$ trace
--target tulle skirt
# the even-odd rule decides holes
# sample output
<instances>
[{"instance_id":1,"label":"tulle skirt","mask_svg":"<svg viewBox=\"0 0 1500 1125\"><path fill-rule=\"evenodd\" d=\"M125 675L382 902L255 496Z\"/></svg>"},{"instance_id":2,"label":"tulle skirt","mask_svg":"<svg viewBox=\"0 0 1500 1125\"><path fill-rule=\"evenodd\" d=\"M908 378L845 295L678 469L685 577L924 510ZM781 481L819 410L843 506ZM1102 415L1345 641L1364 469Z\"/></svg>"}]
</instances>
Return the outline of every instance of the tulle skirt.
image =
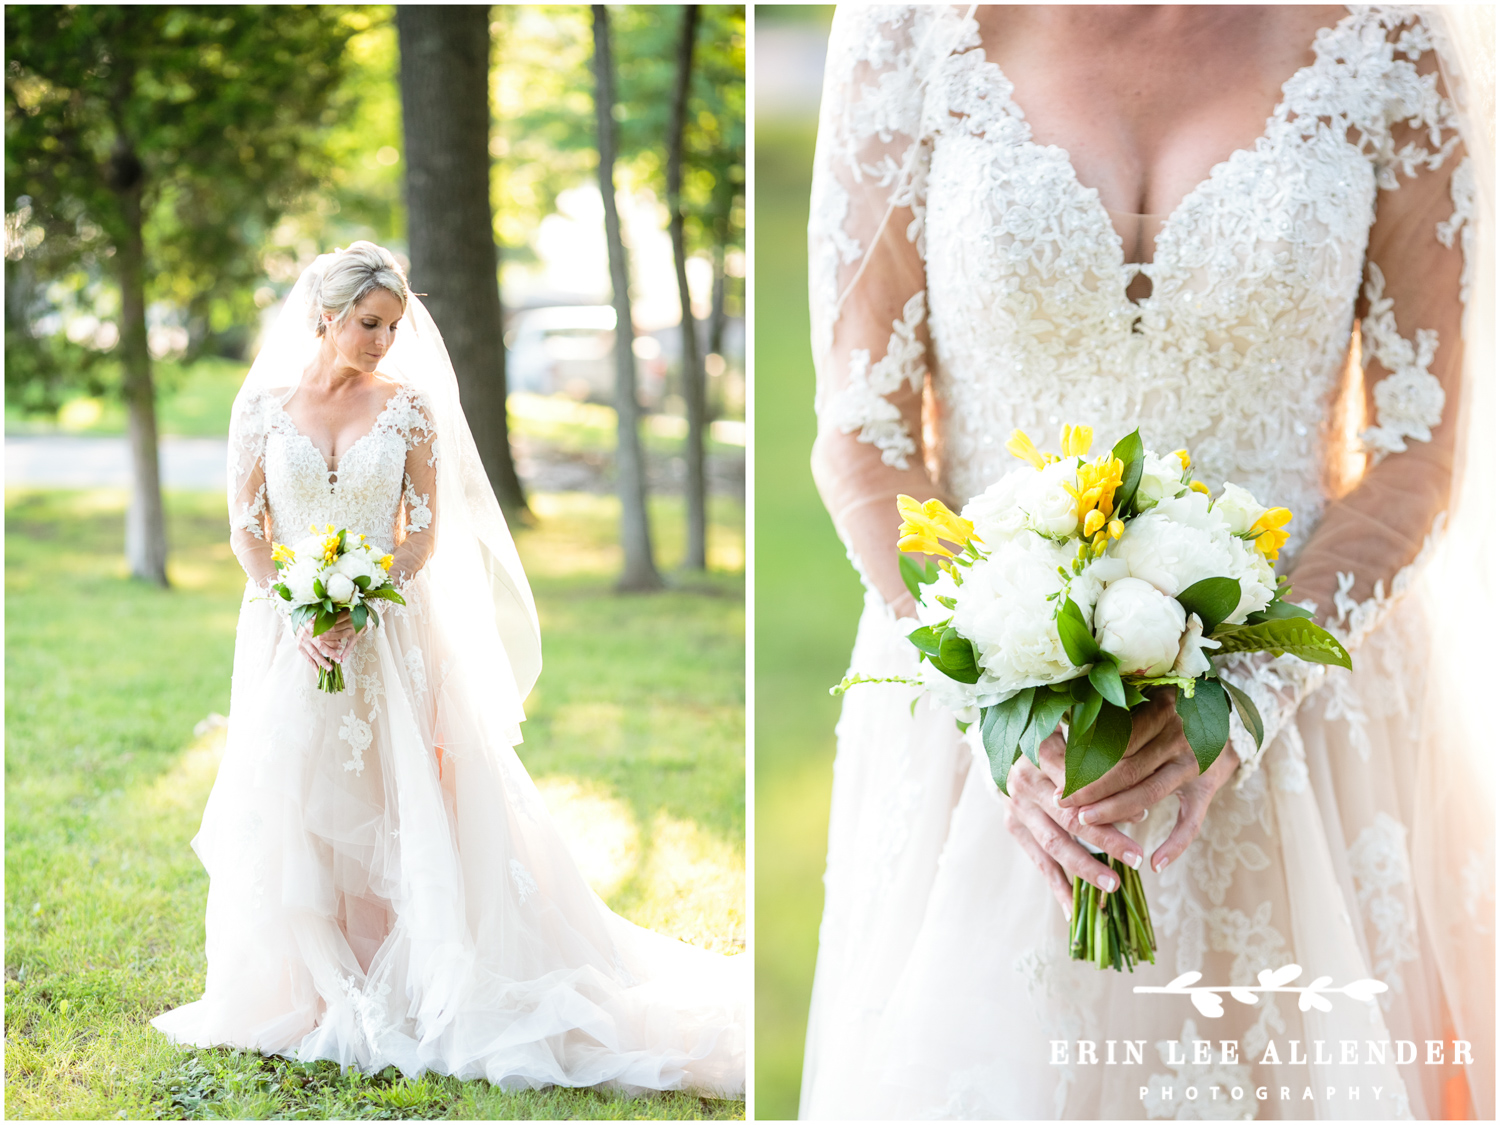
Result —
<instances>
[{"instance_id":1,"label":"tulle skirt","mask_svg":"<svg viewBox=\"0 0 1500 1125\"><path fill-rule=\"evenodd\" d=\"M802 1117L1068 1119L1213 1118L1430 1118L1494 1114L1493 811L1457 749L1424 728L1424 610L1409 596L1358 651L1353 676L1339 671L1305 703L1244 786L1219 790L1197 841L1160 875L1142 872L1159 946L1155 963L1123 974L1068 960L1065 914L1008 830L987 763L947 714L903 685L860 686L847 693L839 726L823 917L803 1076ZM1296 987L1327 976L1333 989L1370 976L1390 986L1373 1004L1338 994L1304 1010L1300 993L1259 994L1247 1005L1222 992L1223 1015L1205 1016L1184 996L1133 992L1199 971L1202 985L1255 985L1261 971L1301 965ZM912 651L879 601L871 598L861 623L850 669L873 676L912 671ZM1175 823L1177 803L1171 796L1128 831L1152 852Z\"/></svg>"},{"instance_id":2,"label":"tulle skirt","mask_svg":"<svg viewBox=\"0 0 1500 1125\"><path fill-rule=\"evenodd\" d=\"M498 685L474 683L426 608L425 576L417 577L404 608L382 604L383 625L359 637L345 663L346 692L327 696L274 609L247 594L240 615L226 751L194 847L211 876L206 921L208 971L204 998L151 1021L177 1043L224 1045L378 1071L392 1064L410 1076L427 1070L512 1087L611 1085L631 1091L687 1088L727 1097L744 1089L744 958L718 956L644 930L613 914L583 880L515 752L520 703Z\"/></svg>"}]
</instances>

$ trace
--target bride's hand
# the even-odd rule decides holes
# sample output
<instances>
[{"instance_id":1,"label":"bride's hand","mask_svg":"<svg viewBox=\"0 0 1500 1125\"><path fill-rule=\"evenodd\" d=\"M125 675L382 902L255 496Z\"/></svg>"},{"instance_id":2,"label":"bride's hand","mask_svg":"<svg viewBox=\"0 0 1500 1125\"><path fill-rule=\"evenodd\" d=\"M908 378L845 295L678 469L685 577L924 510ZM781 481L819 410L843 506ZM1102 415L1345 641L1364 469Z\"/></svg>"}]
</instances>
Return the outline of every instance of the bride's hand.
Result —
<instances>
[{"instance_id":1,"label":"bride's hand","mask_svg":"<svg viewBox=\"0 0 1500 1125\"><path fill-rule=\"evenodd\" d=\"M1180 797L1177 821L1169 835L1151 857L1151 869L1159 872L1182 854L1197 835L1214 794L1229 780L1239 763L1238 755L1227 745L1209 769L1200 775L1196 756L1186 740L1175 708L1176 688L1159 692L1148 704L1133 714L1132 734L1126 756L1102 778L1061 800L1061 807L1085 825L1102 825L1143 820L1152 806L1174 792ZM1042 760L1060 795L1063 775L1060 758L1054 759L1051 767L1046 757Z\"/></svg>"},{"instance_id":2,"label":"bride's hand","mask_svg":"<svg viewBox=\"0 0 1500 1125\"><path fill-rule=\"evenodd\" d=\"M1061 785L1050 776L1055 767L1060 778L1065 745L1061 736L1055 733L1043 742L1038 755L1045 769L1039 770L1027 757L1019 757L1009 772L1008 785L1010 800L1004 802L1007 828L1042 872L1066 914L1070 914L1073 902L1072 880L1076 875L1107 892L1118 889L1118 876L1073 837L1077 836L1131 866L1139 866L1142 852L1140 845L1105 821L1087 825L1079 821L1076 809L1058 806L1056 794Z\"/></svg>"},{"instance_id":3,"label":"bride's hand","mask_svg":"<svg viewBox=\"0 0 1500 1125\"><path fill-rule=\"evenodd\" d=\"M297 635L299 649L314 666L326 671L336 663L341 663L357 635L348 612L344 611L338 615L333 626L320 635L313 636L313 624L310 620L302 626Z\"/></svg>"}]
</instances>

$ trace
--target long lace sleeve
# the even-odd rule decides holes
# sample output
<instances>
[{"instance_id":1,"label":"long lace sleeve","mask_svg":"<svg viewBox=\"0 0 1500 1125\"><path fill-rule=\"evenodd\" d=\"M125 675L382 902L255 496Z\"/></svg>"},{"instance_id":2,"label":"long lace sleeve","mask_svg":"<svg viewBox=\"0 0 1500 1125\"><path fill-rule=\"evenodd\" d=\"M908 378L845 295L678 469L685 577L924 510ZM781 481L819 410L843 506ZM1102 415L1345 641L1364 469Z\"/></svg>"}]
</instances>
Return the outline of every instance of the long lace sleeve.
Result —
<instances>
[{"instance_id":1,"label":"long lace sleeve","mask_svg":"<svg viewBox=\"0 0 1500 1125\"><path fill-rule=\"evenodd\" d=\"M267 499L264 457L266 438L263 402L257 398L242 404L237 403L231 422L229 495L230 541L232 550L251 581L265 589L274 578L277 572L272 559L271 523Z\"/></svg>"},{"instance_id":2,"label":"long lace sleeve","mask_svg":"<svg viewBox=\"0 0 1500 1125\"><path fill-rule=\"evenodd\" d=\"M430 408L418 397L407 407L408 413L402 427L408 438L402 497L398 522L401 533L394 555L390 578L399 586L413 578L428 561L435 547L437 527L437 489L438 455Z\"/></svg>"},{"instance_id":3,"label":"long lace sleeve","mask_svg":"<svg viewBox=\"0 0 1500 1125\"><path fill-rule=\"evenodd\" d=\"M912 608L897 568L897 494L907 493L924 499L937 494L923 461L922 408L927 372L926 282L922 251L922 221L927 147L921 142L922 79L936 53L952 47L929 9L840 7L831 31L813 179L809 233L809 269L818 431L811 462L818 489L839 533L866 582L900 612Z\"/></svg>"},{"instance_id":4,"label":"long lace sleeve","mask_svg":"<svg viewBox=\"0 0 1500 1125\"><path fill-rule=\"evenodd\" d=\"M1296 599L1317 604L1316 616L1354 652L1410 584L1418 558L1440 534L1453 483L1464 355L1462 324L1474 246L1474 180L1425 25L1415 22L1390 28L1391 64L1383 82L1385 130L1366 129L1379 187L1357 314L1366 417L1358 439L1366 458L1365 470L1352 490L1332 503L1289 571ZM1261 704L1268 744L1309 691L1321 684L1324 671L1292 660L1238 659L1232 672ZM1236 723L1241 758L1252 752Z\"/></svg>"}]
</instances>

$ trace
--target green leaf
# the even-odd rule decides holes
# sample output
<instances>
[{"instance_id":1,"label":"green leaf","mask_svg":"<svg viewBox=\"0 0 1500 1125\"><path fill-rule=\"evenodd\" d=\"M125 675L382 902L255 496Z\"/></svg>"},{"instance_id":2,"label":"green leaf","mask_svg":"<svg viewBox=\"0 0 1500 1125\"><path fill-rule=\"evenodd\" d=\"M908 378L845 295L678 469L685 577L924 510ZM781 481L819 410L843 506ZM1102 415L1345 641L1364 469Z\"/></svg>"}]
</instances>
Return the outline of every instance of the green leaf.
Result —
<instances>
[{"instance_id":1,"label":"green leaf","mask_svg":"<svg viewBox=\"0 0 1500 1125\"><path fill-rule=\"evenodd\" d=\"M1039 755L1039 745L1057 729L1059 723L1072 703L1071 694L1050 691L1037 691L1032 704L1031 713L1021 739L1020 748L1027 758L1040 768Z\"/></svg>"},{"instance_id":2,"label":"green leaf","mask_svg":"<svg viewBox=\"0 0 1500 1125\"><path fill-rule=\"evenodd\" d=\"M1247 615L1246 624L1258 624L1272 620L1295 618L1309 618L1313 617L1313 612L1300 605L1287 602L1278 597L1261 610Z\"/></svg>"},{"instance_id":3,"label":"green leaf","mask_svg":"<svg viewBox=\"0 0 1500 1125\"><path fill-rule=\"evenodd\" d=\"M336 613L320 609L315 617L313 633L315 637L321 635L333 626L336 620Z\"/></svg>"},{"instance_id":4,"label":"green leaf","mask_svg":"<svg viewBox=\"0 0 1500 1125\"><path fill-rule=\"evenodd\" d=\"M1217 680L1228 693L1243 724L1252 735L1257 747L1261 746L1264 734L1262 719L1254 702L1245 692L1226 680Z\"/></svg>"},{"instance_id":5,"label":"green leaf","mask_svg":"<svg viewBox=\"0 0 1500 1125\"><path fill-rule=\"evenodd\" d=\"M391 586L384 586L378 589L369 591L365 594L366 600L375 599L391 601L402 605L406 604L403 597Z\"/></svg>"},{"instance_id":6,"label":"green leaf","mask_svg":"<svg viewBox=\"0 0 1500 1125\"><path fill-rule=\"evenodd\" d=\"M1198 681L1193 678L1167 675L1158 677L1132 677L1127 680L1127 687L1134 685L1141 688L1160 686L1173 686L1178 688L1180 694L1185 693L1190 696L1194 693Z\"/></svg>"},{"instance_id":7,"label":"green leaf","mask_svg":"<svg viewBox=\"0 0 1500 1125\"><path fill-rule=\"evenodd\" d=\"M337 534L337 549L339 554L345 553L345 541L347 533L346 529L341 529Z\"/></svg>"},{"instance_id":8,"label":"green leaf","mask_svg":"<svg viewBox=\"0 0 1500 1125\"><path fill-rule=\"evenodd\" d=\"M1113 447L1112 455L1123 462L1122 483L1115 493L1113 502L1117 515L1123 519L1134 500L1143 470L1144 448L1138 429L1123 438Z\"/></svg>"},{"instance_id":9,"label":"green leaf","mask_svg":"<svg viewBox=\"0 0 1500 1125\"><path fill-rule=\"evenodd\" d=\"M1003 703L982 709L981 738L990 762L992 777L1001 790L1008 795L1007 782L1008 774L1019 753L1021 737L1029 720L1035 689L1027 688Z\"/></svg>"},{"instance_id":10,"label":"green leaf","mask_svg":"<svg viewBox=\"0 0 1500 1125\"><path fill-rule=\"evenodd\" d=\"M365 626L369 613L367 606L361 604L354 607L351 611L351 621L356 631L362 630Z\"/></svg>"},{"instance_id":11,"label":"green leaf","mask_svg":"<svg viewBox=\"0 0 1500 1125\"><path fill-rule=\"evenodd\" d=\"M1106 654L1101 656L1093 665L1089 673L1089 680L1093 687L1109 702L1120 708L1128 707L1127 700L1117 663Z\"/></svg>"},{"instance_id":12,"label":"green leaf","mask_svg":"<svg viewBox=\"0 0 1500 1125\"><path fill-rule=\"evenodd\" d=\"M284 583L277 583L270 588L279 595L284 600L290 601L292 597L289 589Z\"/></svg>"},{"instance_id":13,"label":"green leaf","mask_svg":"<svg viewBox=\"0 0 1500 1125\"><path fill-rule=\"evenodd\" d=\"M921 600L920 586L934 582L941 573L935 562L929 561L925 568L919 567L908 555L901 553L898 560L898 565L902 579L914 599Z\"/></svg>"},{"instance_id":14,"label":"green leaf","mask_svg":"<svg viewBox=\"0 0 1500 1125\"><path fill-rule=\"evenodd\" d=\"M1069 659L1075 666L1082 667L1099 660L1101 652L1076 603L1070 597L1066 597L1056 619L1060 640Z\"/></svg>"},{"instance_id":15,"label":"green leaf","mask_svg":"<svg viewBox=\"0 0 1500 1125\"><path fill-rule=\"evenodd\" d=\"M908 639L923 655L936 658L939 654L942 631L933 627L923 626L908 634Z\"/></svg>"},{"instance_id":16,"label":"green leaf","mask_svg":"<svg viewBox=\"0 0 1500 1125\"><path fill-rule=\"evenodd\" d=\"M1196 582L1178 594L1176 599L1188 614L1197 614L1201 620L1203 636L1211 636L1213 632L1237 607L1242 593L1239 581L1224 577L1211 577Z\"/></svg>"},{"instance_id":17,"label":"green leaf","mask_svg":"<svg viewBox=\"0 0 1500 1125\"><path fill-rule=\"evenodd\" d=\"M1129 682L1123 682L1127 710L1132 709L1145 702L1147 697L1140 691L1136 684Z\"/></svg>"},{"instance_id":18,"label":"green leaf","mask_svg":"<svg viewBox=\"0 0 1500 1125\"><path fill-rule=\"evenodd\" d=\"M1209 768L1223 749L1229 738L1229 701L1219 680L1203 677L1198 680L1196 692L1190 697L1179 691L1175 708L1181 718L1184 734L1198 761L1200 774Z\"/></svg>"},{"instance_id":19,"label":"green leaf","mask_svg":"<svg viewBox=\"0 0 1500 1125\"><path fill-rule=\"evenodd\" d=\"M379 626L381 622L373 606L366 606L370 617L375 626ZM403 601L401 604L405 604Z\"/></svg>"},{"instance_id":20,"label":"green leaf","mask_svg":"<svg viewBox=\"0 0 1500 1125\"><path fill-rule=\"evenodd\" d=\"M291 626L294 632L298 631L310 620L314 617L317 611L315 606L309 605L300 605L291 610L290 619Z\"/></svg>"},{"instance_id":21,"label":"green leaf","mask_svg":"<svg viewBox=\"0 0 1500 1125\"><path fill-rule=\"evenodd\" d=\"M313 590L316 596L319 600L326 598L326 591L321 579L315 578L313 584Z\"/></svg>"},{"instance_id":22,"label":"green leaf","mask_svg":"<svg viewBox=\"0 0 1500 1125\"><path fill-rule=\"evenodd\" d=\"M1301 659L1351 669L1351 658L1339 641L1319 626L1302 617L1292 617L1220 629L1212 638L1222 643L1218 653L1269 651L1277 655L1288 653Z\"/></svg>"},{"instance_id":23,"label":"green leaf","mask_svg":"<svg viewBox=\"0 0 1500 1125\"><path fill-rule=\"evenodd\" d=\"M372 580L370 576L366 575L359 575L354 580L356 586L362 591L368 590Z\"/></svg>"},{"instance_id":24,"label":"green leaf","mask_svg":"<svg viewBox=\"0 0 1500 1125\"><path fill-rule=\"evenodd\" d=\"M1102 777L1120 761L1128 746L1132 725L1128 711L1103 701L1092 726L1075 740L1071 727L1066 760L1064 797Z\"/></svg>"},{"instance_id":25,"label":"green leaf","mask_svg":"<svg viewBox=\"0 0 1500 1125\"><path fill-rule=\"evenodd\" d=\"M1093 726L1103 703L1103 697L1088 684L1083 701L1075 705L1069 718L1070 733L1075 729L1086 732Z\"/></svg>"},{"instance_id":26,"label":"green leaf","mask_svg":"<svg viewBox=\"0 0 1500 1125\"><path fill-rule=\"evenodd\" d=\"M959 634L956 629L950 627L942 634L938 659L934 663L945 674L957 681L970 684L977 682L980 676L976 652L971 642Z\"/></svg>"}]
</instances>

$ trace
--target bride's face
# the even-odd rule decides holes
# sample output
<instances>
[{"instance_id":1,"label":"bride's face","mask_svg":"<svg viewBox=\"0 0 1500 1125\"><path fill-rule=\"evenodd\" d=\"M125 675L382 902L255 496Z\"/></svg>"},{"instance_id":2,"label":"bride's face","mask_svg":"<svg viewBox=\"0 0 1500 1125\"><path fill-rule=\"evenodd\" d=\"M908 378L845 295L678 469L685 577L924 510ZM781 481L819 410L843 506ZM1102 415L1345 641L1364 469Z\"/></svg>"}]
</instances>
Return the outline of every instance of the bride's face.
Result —
<instances>
[{"instance_id":1,"label":"bride's face","mask_svg":"<svg viewBox=\"0 0 1500 1125\"><path fill-rule=\"evenodd\" d=\"M373 372L394 343L398 324L404 313L400 300L386 288L376 288L357 304L351 314L340 324L334 324L334 314L324 311L326 329L325 339L334 350L340 365L367 373Z\"/></svg>"}]
</instances>

